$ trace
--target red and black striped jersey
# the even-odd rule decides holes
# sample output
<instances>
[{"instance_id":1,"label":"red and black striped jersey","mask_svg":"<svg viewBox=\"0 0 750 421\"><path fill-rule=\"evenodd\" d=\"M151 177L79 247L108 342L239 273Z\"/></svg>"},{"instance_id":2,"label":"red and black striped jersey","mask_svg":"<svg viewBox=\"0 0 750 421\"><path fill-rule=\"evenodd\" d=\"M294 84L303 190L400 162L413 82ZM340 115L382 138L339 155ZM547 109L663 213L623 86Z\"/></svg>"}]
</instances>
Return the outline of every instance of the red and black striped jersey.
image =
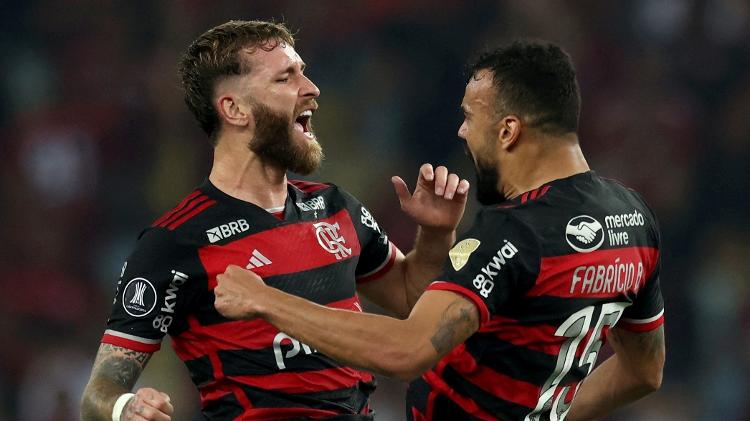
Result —
<instances>
[{"instance_id":1,"label":"red and black striped jersey","mask_svg":"<svg viewBox=\"0 0 750 421\"><path fill-rule=\"evenodd\" d=\"M474 225L455 245L442 275L427 289L453 291L466 297L476 304L482 319L479 330L410 386L409 402L418 402L420 392L425 404L409 407L410 418L438 420L459 419L539 421L564 419L581 382L592 370L610 328L617 327L639 332L654 329L663 324L663 303L659 282L659 232L655 216L638 194L616 182L601 178L592 171L555 181L500 205L482 208Z\"/></svg>"},{"instance_id":2,"label":"red and black striped jersey","mask_svg":"<svg viewBox=\"0 0 750 421\"><path fill-rule=\"evenodd\" d=\"M175 352L183 360L201 396L203 415L210 420L258 419L267 420L296 418L317 419L343 414L357 414L368 410L368 399L376 384L371 374L341 365L262 320L234 321L224 318L214 308L216 277L232 264L247 268L261 276L268 285L326 306L361 311L356 285L376 278L387 271L395 259L396 251L371 214L357 200L334 185L295 181L288 182L288 196L282 214L275 216L267 210L227 195L207 181L144 232L122 270L113 307L102 342L144 352L156 352L165 334L170 334Z\"/></svg>"}]
</instances>

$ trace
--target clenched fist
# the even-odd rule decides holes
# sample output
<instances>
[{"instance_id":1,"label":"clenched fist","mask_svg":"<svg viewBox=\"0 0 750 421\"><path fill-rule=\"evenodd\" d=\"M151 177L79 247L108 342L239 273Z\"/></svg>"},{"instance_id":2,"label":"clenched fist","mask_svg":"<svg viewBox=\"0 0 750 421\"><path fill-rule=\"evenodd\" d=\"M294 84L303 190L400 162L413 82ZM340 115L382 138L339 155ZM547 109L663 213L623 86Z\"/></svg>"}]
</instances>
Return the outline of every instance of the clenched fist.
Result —
<instances>
[{"instance_id":1,"label":"clenched fist","mask_svg":"<svg viewBox=\"0 0 750 421\"><path fill-rule=\"evenodd\" d=\"M120 417L120 421L171 421L171 416L174 411L174 409L167 394L158 391L152 388L140 388L128 402L124 408Z\"/></svg>"},{"instance_id":2,"label":"clenched fist","mask_svg":"<svg viewBox=\"0 0 750 421\"><path fill-rule=\"evenodd\" d=\"M263 292L268 288L260 277L251 271L247 270L235 265L229 265L223 274L217 275L217 285L214 290L215 298L215 307L219 313L228 318L236 320L243 319L250 319L258 316L261 310L262 296Z\"/></svg>"}]
</instances>

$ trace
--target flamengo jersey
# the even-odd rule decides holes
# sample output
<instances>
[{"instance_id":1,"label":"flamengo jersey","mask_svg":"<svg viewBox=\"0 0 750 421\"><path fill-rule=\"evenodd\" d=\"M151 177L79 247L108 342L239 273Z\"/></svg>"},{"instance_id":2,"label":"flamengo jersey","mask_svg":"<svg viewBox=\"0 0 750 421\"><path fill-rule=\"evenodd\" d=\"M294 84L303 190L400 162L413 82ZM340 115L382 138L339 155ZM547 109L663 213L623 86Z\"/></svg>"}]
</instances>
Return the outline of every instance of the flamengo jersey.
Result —
<instances>
[{"instance_id":1,"label":"flamengo jersey","mask_svg":"<svg viewBox=\"0 0 750 421\"><path fill-rule=\"evenodd\" d=\"M480 212L473 227L452 249L442 276L427 289L453 291L475 302L481 316L479 331L443 358L436 366L409 386L407 415L413 420L481 420L534 421L563 420L582 380L592 371L610 328L616 327L638 332L654 329L663 324L663 303L659 283L659 233L655 216L637 194L617 183L588 172L552 182L498 206L486 207Z\"/></svg>"},{"instance_id":2,"label":"flamengo jersey","mask_svg":"<svg viewBox=\"0 0 750 421\"><path fill-rule=\"evenodd\" d=\"M157 352L164 334L170 334L175 352L183 360L201 396L203 415L209 420L238 420L317 419L342 414L355 414L368 411L368 398L376 385L370 374L341 365L262 320L232 321L221 316L214 308L216 277L232 264L251 269L271 286L329 307L362 311L355 291L356 283L372 280L388 270L396 255L395 248L367 210L354 198L333 185L290 181L282 220L254 205L228 196L207 181L143 233L123 268L112 310L102 342L143 352Z\"/></svg>"}]
</instances>

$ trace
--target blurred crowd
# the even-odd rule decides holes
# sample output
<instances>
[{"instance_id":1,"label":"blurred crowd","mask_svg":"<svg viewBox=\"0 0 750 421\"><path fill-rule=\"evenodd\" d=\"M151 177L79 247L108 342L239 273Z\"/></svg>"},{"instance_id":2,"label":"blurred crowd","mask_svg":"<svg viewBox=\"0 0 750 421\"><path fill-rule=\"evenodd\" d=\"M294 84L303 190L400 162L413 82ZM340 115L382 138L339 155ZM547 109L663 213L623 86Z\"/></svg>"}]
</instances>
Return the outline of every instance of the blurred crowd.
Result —
<instances>
[{"instance_id":1,"label":"blurred crowd","mask_svg":"<svg viewBox=\"0 0 750 421\"><path fill-rule=\"evenodd\" d=\"M211 164L211 148L182 101L176 70L177 57L202 31L230 19L276 18L298 31L297 49L309 66L306 72L322 91L313 124L328 158L315 179L338 183L364 201L400 247L409 250L416 228L400 211L388 178L399 174L413 183L420 163L444 164L472 179L473 170L456 135L461 119L459 107L466 79L465 64L475 53L516 37L544 38L560 43L574 58L582 90L581 142L592 169L641 191L660 218L663 235L662 289L666 299L667 361L663 389L609 420L750 420L750 243L750 184L750 4L747 0L509 1L414 0L300 1L0 1L0 174L0 336L9 342L0 348L0 421L77 421L78 401L89 374L109 310L119 271L141 230L204 179ZM140 382L166 390L177 405L177 421L199 420L197 396L181 363L171 354L168 338ZM403 385L383 378L374 398L380 421L403 420ZM469 226L477 206L472 204L462 226Z\"/></svg>"}]
</instances>

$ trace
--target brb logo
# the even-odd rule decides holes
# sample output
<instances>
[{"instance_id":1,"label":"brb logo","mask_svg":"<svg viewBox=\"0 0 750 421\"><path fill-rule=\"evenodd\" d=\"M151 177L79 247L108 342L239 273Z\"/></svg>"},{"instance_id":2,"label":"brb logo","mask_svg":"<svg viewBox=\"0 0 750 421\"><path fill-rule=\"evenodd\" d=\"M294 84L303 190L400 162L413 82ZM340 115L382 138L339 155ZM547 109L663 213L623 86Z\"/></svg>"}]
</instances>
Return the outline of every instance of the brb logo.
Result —
<instances>
[{"instance_id":1,"label":"brb logo","mask_svg":"<svg viewBox=\"0 0 750 421\"><path fill-rule=\"evenodd\" d=\"M352 255L352 249L345 246L346 239L338 233L340 228L338 223L331 224L324 222L314 223L313 225L318 242L323 249L330 253L335 255L337 260L339 260Z\"/></svg>"},{"instance_id":2,"label":"brb logo","mask_svg":"<svg viewBox=\"0 0 750 421\"><path fill-rule=\"evenodd\" d=\"M207 236L210 243L214 243L221 240L228 238L233 235L249 230L249 223L244 219L240 219L210 229L206 231Z\"/></svg>"},{"instance_id":3,"label":"brb logo","mask_svg":"<svg viewBox=\"0 0 750 421\"><path fill-rule=\"evenodd\" d=\"M325 201L323 197L315 197L305 202L297 202L295 203L298 208L303 211L310 211L325 210Z\"/></svg>"},{"instance_id":4,"label":"brb logo","mask_svg":"<svg viewBox=\"0 0 750 421\"><path fill-rule=\"evenodd\" d=\"M566 226L565 234L566 240L571 247L578 252L585 253L591 252L597 250L602 244L604 240L604 231L601 223L591 216L585 215L581 215L571 219Z\"/></svg>"},{"instance_id":5,"label":"brb logo","mask_svg":"<svg viewBox=\"0 0 750 421\"><path fill-rule=\"evenodd\" d=\"M286 369L286 364L284 360L297 356L302 349L305 355L309 355L317 351L282 332L280 332L274 337L273 344L274 356L279 370L283 370ZM285 353L282 349L282 344L288 341L291 345L291 349L288 349Z\"/></svg>"}]
</instances>

